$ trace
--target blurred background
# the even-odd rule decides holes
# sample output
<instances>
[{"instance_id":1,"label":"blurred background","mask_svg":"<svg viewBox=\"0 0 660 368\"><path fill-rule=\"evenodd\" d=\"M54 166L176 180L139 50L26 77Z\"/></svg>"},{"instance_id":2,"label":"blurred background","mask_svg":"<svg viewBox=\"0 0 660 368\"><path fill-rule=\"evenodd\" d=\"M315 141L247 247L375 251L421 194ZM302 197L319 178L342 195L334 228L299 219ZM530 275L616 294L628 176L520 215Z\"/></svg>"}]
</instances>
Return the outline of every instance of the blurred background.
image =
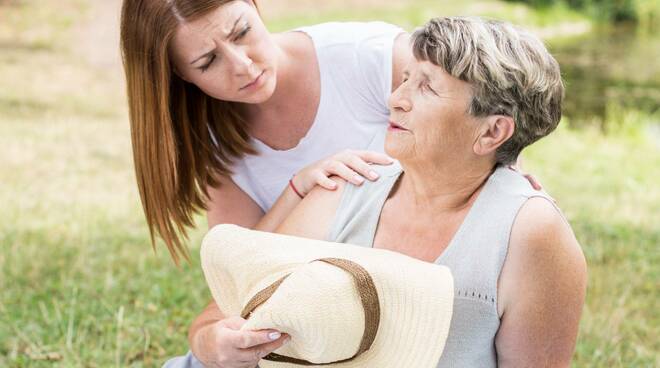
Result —
<instances>
[{"instance_id":1,"label":"blurred background","mask_svg":"<svg viewBox=\"0 0 660 368\"><path fill-rule=\"evenodd\" d=\"M210 299L198 261L197 249L206 227L204 216L198 216L198 229L189 234L192 262L177 269L160 243L152 250L136 187L132 163L128 120L118 42L119 0L0 0L0 367L159 367L167 357L187 352L187 325ZM274 32L330 20L386 20L410 30L437 15L480 15L506 20L528 27L543 38L561 65L567 89L564 119L555 133L524 151L524 169L537 176L565 211L585 252L589 267L589 287L574 360L575 367L660 367L659 295L660 287L660 60L660 1L652 0L425 1L383 0L262 0L260 6L266 25Z\"/></svg>"}]
</instances>

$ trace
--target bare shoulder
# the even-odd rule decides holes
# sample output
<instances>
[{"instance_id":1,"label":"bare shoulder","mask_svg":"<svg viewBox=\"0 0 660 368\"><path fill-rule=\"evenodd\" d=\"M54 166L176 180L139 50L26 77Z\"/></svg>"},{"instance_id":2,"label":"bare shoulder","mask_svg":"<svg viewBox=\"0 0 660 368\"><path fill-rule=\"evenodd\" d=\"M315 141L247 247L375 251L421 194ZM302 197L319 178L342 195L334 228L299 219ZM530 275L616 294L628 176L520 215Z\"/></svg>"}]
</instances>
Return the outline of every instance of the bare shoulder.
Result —
<instances>
[{"instance_id":1,"label":"bare shoulder","mask_svg":"<svg viewBox=\"0 0 660 368\"><path fill-rule=\"evenodd\" d=\"M499 366L569 366L576 340L580 317L586 295L587 269L585 258L568 222L554 205L544 198L532 198L525 203L519 212L512 229L508 253L498 283L498 311L501 317L501 323L496 339Z\"/></svg>"},{"instance_id":2,"label":"bare shoulder","mask_svg":"<svg viewBox=\"0 0 660 368\"><path fill-rule=\"evenodd\" d=\"M328 190L321 187L317 186L309 193L305 197L279 226L275 232L285 234L317 239L324 239L328 232L333 220L347 182L339 177L330 177L337 185L336 190Z\"/></svg>"},{"instance_id":3,"label":"bare shoulder","mask_svg":"<svg viewBox=\"0 0 660 368\"><path fill-rule=\"evenodd\" d=\"M540 197L535 197L526 201L520 210L513 225L509 247L511 257L520 257L520 261L534 264L539 268L554 263L561 263L569 267L574 267L576 271L587 268L581 248L569 224L559 209L547 199Z\"/></svg>"},{"instance_id":4,"label":"bare shoulder","mask_svg":"<svg viewBox=\"0 0 660 368\"><path fill-rule=\"evenodd\" d=\"M575 286L586 282L586 262L581 248L569 224L561 212L547 199L539 197L535 197L526 201L518 213L512 228L507 257L500 278L504 298L512 290L506 287L522 282L537 283L539 287L545 287L544 283L553 283L563 281L570 282Z\"/></svg>"}]
</instances>

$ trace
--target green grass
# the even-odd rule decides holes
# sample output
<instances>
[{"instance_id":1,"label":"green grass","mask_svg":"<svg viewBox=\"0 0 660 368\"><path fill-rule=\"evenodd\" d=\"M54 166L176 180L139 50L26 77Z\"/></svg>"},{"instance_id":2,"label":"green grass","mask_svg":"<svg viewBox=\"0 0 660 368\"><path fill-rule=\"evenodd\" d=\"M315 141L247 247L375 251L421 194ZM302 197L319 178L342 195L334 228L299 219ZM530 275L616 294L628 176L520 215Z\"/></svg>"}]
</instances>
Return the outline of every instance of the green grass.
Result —
<instances>
[{"instance_id":1,"label":"green grass","mask_svg":"<svg viewBox=\"0 0 660 368\"><path fill-rule=\"evenodd\" d=\"M11 2L20 6L0 5L0 201L3 205L0 214L0 367L64 367L159 366L168 357L186 352L186 326L210 298L201 272L197 252L205 224L201 216L190 240L193 262L177 270L160 243L156 254L152 251L136 188L131 159L130 138L120 70L93 67L75 51L79 13L90 14L87 2L66 0L59 11L30 1ZM537 175L565 211L585 251L589 267L589 290L574 361L576 367L647 367L659 365L658 274L660 234L660 188L655 180L660 177L659 116L611 107L607 135L591 128L573 132L564 127L526 152L525 169ZM441 9L454 13L471 12L468 7L486 3L468 2L463 9L451 2L426 8L427 1L408 8L388 8L378 12L357 9L351 16L392 21L411 26ZM330 9L323 18L296 16L271 21L281 27L343 17L348 14ZM538 27L552 27L553 22L524 17ZM518 5L494 2L490 9L517 9ZM546 17L523 8L540 19Z\"/></svg>"},{"instance_id":2,"label":"green grass","mask_svg":"<svg viewBox=\"0 0 660 368\"><path fill-rule=\"evenodd\" d=\"M589 269L587 301L582 320L575 358L575 366L594 367L610 366L623 367L645 367L658 366L660 346L658 339L660 317L657 312L660 254L657 249L660 244L660 189L656 181L660 176L660 149L657 135L654 140L643 134L642 121L638 121L638 128L635 132L629 127L619 134L613 133L607 136L596 130L571 131L562 129L531 147L526 154L526 169L538 176L566 214L584 250Z\"/></svg>"}]
</instances>

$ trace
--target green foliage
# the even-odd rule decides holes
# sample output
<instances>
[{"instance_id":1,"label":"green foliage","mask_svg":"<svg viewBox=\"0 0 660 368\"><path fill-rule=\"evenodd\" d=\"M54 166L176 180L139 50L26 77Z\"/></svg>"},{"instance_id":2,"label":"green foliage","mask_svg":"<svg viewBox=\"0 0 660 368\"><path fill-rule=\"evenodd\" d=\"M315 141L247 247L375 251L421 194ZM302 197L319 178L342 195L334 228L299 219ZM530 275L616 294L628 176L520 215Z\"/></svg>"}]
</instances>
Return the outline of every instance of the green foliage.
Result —
<instances>
[{"instance_id":1,"label":"green foliage","mask_svg":"<svg viewBox=\"0 0 660 368\"><path fill-rule=\"evenodd\" d=\"M660 3L656 0L510 0L526 3L534 7L543 8L560 3L564 3L572 8L584 11L592 15L597 19L610 22L637 21L649 26L660 17Z\"/></svg>"},{"instance_id":2,"label":"green foliage","mask_svg":"<svg viewBox=\"0 0 660 368\"><path fill-rule=\"evenodd\" d=\"M344 8L331 8L322 12L312 12L287 14L273 19L266 19L271 31L283 31L303 25L312 24L332 20L379 20L395 23L409 30L421 25L432 17L445 16L473 15L507 20L534 29L540 30L544 27L570 23L582 23L587 22L587 18L583 15L561 3L537 9L519 3L498 1L484 1L468 0L460 2L429 0L421 0L413 2L397 2L393 5L387 6L357 8L348 10Z\"/></svg>"}]
</instances>

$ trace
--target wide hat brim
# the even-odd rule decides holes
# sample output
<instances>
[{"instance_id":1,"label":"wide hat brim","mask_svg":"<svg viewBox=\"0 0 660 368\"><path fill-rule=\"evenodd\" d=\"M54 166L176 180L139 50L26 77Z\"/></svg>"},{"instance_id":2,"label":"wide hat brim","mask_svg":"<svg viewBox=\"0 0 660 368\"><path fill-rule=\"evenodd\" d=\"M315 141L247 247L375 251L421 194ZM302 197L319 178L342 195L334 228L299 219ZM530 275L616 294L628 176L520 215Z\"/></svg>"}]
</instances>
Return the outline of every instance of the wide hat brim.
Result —
<instances>
[{"instance_id":1,"label":"wide hat brim","mask_svg":"<svg viewBox=\"0 0 660 368\"><path fill-rule=\"evenodd\" d=\"M228 316L240 315L247 303L260 291L282 277L293 273L316 260L326 258L338 258L356 263L369 273L377 292L380 315L377 333L369 349L349 361L323 365L329 367L354 368L399 368L404 367L435 368L443 350L450 326L453 302L453 279L447 267L426 262L391 251L296 237L244 229L238 226L225 224L216 226L205 236L201 249L201 261L204 274L214 299L223 313ZM282 356L302 358L296 355L301 351L295 347L302 345L293 331L300 327L300 321L296 321L296 326L287 326L287 318L271 311L245 323L243 329L275 329L291 335L291 342L274 352ZM260 368L300 368L300 364L265 360L260 360ZM307 300L309 309L321 307ZM328 323L332 323L333 315L327 315ZM362 332L365 326L352 326ZM340 337L331 336L328 340L336 341ZM285 287L286 279L279 287ZM264 303L263 308L270 308Z\"/></svg>"}]
</instances>

